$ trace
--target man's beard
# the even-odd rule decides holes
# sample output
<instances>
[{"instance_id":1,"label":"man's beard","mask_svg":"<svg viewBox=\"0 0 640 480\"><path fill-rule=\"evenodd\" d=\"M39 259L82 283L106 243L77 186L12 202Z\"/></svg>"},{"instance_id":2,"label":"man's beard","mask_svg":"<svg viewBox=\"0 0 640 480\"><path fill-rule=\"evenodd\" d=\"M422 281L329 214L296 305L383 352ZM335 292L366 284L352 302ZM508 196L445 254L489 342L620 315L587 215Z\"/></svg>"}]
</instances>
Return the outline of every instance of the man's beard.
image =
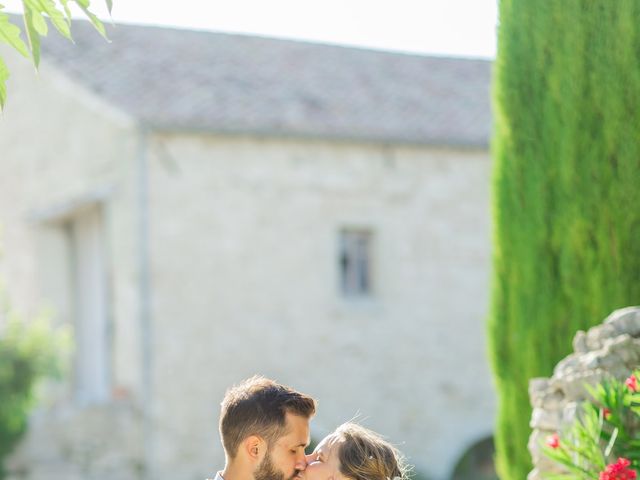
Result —
<instances>
[{"instance_id":1,"label":"man's beard","mask_svg":"<svg viewBox=\"0 0 640 480\"><path fill-rule=\"evenodd\" d=\"M257 469L254 474L254 480L285 480L285 476L284 472L278 471L272 461L270 453L268 451L263 460ZM296 469L293 474L288 478L286 480L293 480L301 471Z\"/></svg>"}]
</instances>

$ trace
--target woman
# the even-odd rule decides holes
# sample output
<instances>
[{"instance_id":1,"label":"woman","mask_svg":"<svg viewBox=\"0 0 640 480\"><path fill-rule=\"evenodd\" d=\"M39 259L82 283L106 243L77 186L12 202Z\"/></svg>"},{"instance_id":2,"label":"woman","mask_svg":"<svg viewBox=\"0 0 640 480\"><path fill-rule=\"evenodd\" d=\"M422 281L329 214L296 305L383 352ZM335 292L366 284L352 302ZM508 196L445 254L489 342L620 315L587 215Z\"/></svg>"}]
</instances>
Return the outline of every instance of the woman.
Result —
<instances>
[{"instance_id":1,"label":"woman","mask_svg":"<svg viewBox=\"0 0 640 480\"><path fill-rule=\"evenodd\" d=\"M408 471L400 452L374 432L353 423L349 422L339 426L336 430L321 441L312 454L307 456L307 467L303 474L305 480L381 480L406 479Z\"/></svg>"}]
</instances>

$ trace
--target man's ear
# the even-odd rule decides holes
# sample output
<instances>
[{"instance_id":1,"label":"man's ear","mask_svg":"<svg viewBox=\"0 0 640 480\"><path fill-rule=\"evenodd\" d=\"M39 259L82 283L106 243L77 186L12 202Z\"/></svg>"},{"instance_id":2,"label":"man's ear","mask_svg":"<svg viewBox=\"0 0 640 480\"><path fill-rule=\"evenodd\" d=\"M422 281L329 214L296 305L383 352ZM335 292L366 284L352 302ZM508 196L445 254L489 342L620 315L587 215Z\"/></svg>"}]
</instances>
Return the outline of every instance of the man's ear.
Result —
<instances>
[{"instance_id":1,"label":"man's ear","mask_svg":"<svg viewBox=\"0 0 640 480\"><path fill-rule=\"evenodd\" d=\"M260 436L253 435L246 438L243 443L243 448L247 457L248 458L255 462L261 461L265 454L267 449L266 447L266 443Z\"/></svg>"}]
</instances>

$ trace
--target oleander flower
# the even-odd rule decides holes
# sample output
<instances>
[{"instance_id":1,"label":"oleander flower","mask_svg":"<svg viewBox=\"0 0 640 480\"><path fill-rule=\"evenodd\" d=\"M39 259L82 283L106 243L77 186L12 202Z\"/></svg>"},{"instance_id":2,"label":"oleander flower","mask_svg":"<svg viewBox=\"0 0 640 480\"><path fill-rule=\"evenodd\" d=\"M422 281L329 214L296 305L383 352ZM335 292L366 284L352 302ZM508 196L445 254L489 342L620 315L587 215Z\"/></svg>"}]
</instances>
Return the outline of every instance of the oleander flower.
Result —
<instances>
[{"instance_id":1,"label":"oleander flower","mask_svg":"<svg viewBox=\"0 0 640 480\"><path fill-rule=\"evenodd\" d=\"M632 374L626 379L625 384L632 392L637 392L638 390L637 377L633 374Z\"/></svg>"},{"instance_id":2,"label":"oleander flower","mask_svg":"<svg viewBox=\"0 0 640 480\"><path fill-rule=\"evenodd\" d=\"M612 464L608 465L604 471L600 473L599 480L633 480L637 478L637 472L628 468L631 463L628 459L624 458L619 458L617 462Z\"/></svg>"},{"instance_id":3,"label":"oleander flower","mask_svg":"<svg viewBox=\"0 0 640 480\"><path fill-rule=\"evenodd\" d=\"M546 441L546 445L554 449L558 448L560 445L560 440L558 434L555 433L547 437Z\"/></svg>"}]
</instances>

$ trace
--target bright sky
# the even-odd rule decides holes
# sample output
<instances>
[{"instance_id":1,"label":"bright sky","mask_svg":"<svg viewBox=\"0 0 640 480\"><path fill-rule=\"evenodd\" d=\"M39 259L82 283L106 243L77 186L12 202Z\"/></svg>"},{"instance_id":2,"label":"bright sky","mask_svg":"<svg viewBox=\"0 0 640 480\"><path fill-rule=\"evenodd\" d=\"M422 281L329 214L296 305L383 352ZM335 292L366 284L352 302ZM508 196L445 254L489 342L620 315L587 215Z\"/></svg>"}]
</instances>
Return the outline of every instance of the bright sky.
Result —
<instances>
[{"instance_id":1,"label":"bright sky","mask_svg":"<svg viewBox=\"0 0 640 480\"><path fill-rule=\"evenodd\" d=\"M178 2L151 0L113 0L113 17L116 22L152 24L290 38L429 54L480 57L490 58L495 56L497 9L497 0L237 0L182 0ZM21 11L21 0L0 0L8 11ZM92 0L95 12L102 16L105 11L103 0Z\"/></svg>"}]
</instances>

